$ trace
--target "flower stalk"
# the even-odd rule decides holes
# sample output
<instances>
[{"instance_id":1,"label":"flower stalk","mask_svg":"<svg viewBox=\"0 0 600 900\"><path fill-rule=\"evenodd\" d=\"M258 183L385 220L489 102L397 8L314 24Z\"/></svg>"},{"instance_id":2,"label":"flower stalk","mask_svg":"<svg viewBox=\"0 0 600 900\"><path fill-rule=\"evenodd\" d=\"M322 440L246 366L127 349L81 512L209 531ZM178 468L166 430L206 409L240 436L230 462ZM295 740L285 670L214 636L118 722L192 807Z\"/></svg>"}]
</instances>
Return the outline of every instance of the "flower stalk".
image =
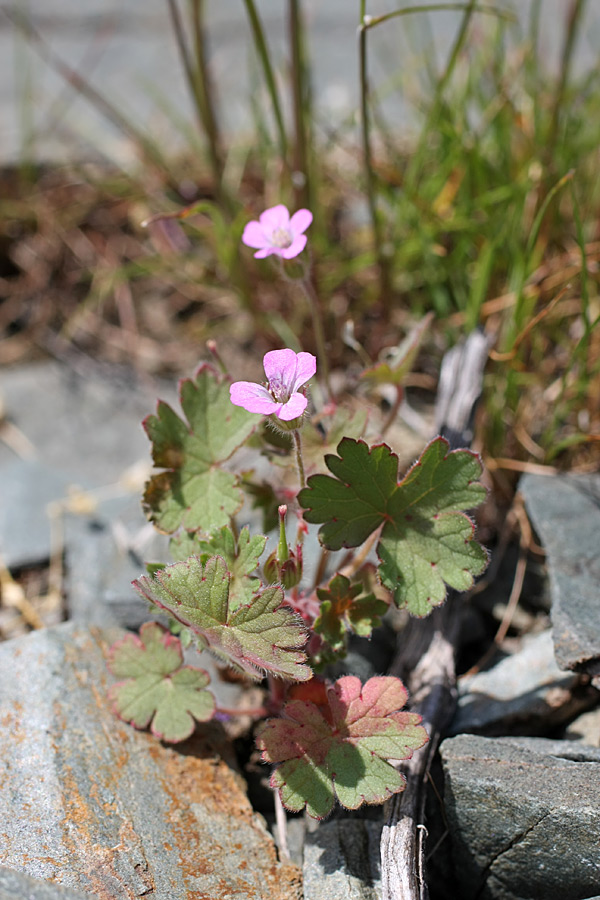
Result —
<instances>
[{"instance_id":1,"label":"flower stalk","mask_svg":"<svg viewBox=\"0 0 600 900\"><path fill-rule=\"evenodd\" d=\"M302 447L302 443L299 431L295 429L292 433L293 436L296 454L296 459L300 484L300 488L304 488L306 485L305 472L303 460Z\"/></svg>"}]
</instances>

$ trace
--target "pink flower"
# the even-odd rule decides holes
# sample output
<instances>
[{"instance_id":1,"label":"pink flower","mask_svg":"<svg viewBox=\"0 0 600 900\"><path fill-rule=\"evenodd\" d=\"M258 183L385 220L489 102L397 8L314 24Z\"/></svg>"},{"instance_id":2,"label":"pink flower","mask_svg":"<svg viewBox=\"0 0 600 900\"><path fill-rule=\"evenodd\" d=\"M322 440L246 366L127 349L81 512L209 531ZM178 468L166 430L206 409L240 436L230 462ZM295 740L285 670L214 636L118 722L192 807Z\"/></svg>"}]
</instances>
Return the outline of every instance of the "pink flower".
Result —
<instances>
[{"instance_id":1,"label":"pink flower","mask_svg":"<svg viewBox=\"0 0 600 900\"><path fill-rule=\"evenodd\" d=\"M289 348L265 353L263 363L268 382L266 386L249 382L236 382L230 386L230 396L232 404L244 407L249 412L267 415L274 415L284 421L290 421L299 417L304 413L308 402L304 391L298 391L316 373L316 357L306 352L296 353Z\"/></svg>"},{"instance_id":2,"label":"pink flower","mask_svg":"<svg viewBox=\"0 0 600 900\"><path fill-rule=\"evenodd\" d=\"M260 216L258 221L251 221L245 227L242 237L243 243L252 248L258 248L254 258L264 258L272 254L278 255L286 259L291 259L299 255L306 245L307 237L303 233L311 224L313 217L311 212L306 209L298 210L291 218L286 207L280 204L263 212Z\"/></svg>"}]
</instances>

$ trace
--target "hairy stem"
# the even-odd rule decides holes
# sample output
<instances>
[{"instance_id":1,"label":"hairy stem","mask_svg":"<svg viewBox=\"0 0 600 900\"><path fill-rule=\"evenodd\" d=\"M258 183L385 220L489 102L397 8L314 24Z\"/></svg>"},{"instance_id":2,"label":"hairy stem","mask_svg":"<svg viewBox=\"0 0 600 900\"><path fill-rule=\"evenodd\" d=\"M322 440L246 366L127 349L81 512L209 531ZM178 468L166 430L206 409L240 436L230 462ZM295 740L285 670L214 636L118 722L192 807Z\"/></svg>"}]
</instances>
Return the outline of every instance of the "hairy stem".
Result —
<instances>
[{"instance_id":1,"label":"hairy stem","mask_svg":"<svg viewBox=\"0 0 600 900\"><path fill-rule=\"evenodd\" d=\"M303 461L302 446L300 434L298 430L294 430L292 433L293 436L296 454L296 460L298 471L301 490L306 486L305 473Z\"/></svg>"}]
</instances>

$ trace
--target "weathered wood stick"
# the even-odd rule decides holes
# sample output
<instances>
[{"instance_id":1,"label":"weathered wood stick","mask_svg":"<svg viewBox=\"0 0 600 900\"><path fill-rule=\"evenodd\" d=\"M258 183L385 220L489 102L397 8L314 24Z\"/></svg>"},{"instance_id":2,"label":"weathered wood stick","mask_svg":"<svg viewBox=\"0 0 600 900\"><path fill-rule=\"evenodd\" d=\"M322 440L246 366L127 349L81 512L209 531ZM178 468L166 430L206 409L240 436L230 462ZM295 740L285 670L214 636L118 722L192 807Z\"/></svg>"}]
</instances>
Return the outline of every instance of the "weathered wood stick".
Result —
<instances>
[{"instance_id":1,"label":"weathered wood stick","mask_svg":"<svg viewBox=\"0 0 600 900\"><path fill-rule=\"evenodd\" d=\"M457 697L455 659L461 596L451 592L445 604L425 619L411 619L398 637L398 647L389 673L403 679L411 699L411 709L419 713L430 736L428 744L414 753L410 760L401 766L407 778L407 788L388 802L381 841L382 900L428 900L428 891L424 866L426 832L424 818L427 774L444 730L452 718ZM462 347L453 348L445 357L442 367L436 414L436 427L449 441L452 449L471 445L474 408L481 392L482 377L489 347L487 338L481 332L473 332Z\"/></svg>"}]
</instances>

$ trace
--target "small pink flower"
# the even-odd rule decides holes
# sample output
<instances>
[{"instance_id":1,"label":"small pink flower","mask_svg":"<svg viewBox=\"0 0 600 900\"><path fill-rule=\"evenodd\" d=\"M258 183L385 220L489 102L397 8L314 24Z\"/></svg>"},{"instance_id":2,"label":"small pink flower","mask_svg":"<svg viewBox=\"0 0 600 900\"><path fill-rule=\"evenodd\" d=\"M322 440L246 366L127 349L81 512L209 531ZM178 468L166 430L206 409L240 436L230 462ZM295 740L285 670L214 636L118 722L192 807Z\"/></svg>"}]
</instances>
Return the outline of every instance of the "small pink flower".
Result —
<instances>
[{"instance_id":1,"label":"small pink flower","mask_svg":"<svg viewBox=\"0 0 600 900\"><path fill-rule=\"evenodd\" d=\"M260 216L258 221L251 221L245 227L242 237L243 243L252 248L258 248L254 258L264 258L272 254L278 255L285 259L291 259L299 255L306 245L307 237L303 233L311 224L313 217L311 212L306 209L299 210L290 217L289 212L285 206L280 204L263 212Z\"/></svg>"},{"instance_id":2,"label":"small pink flower","mask_svg":"<svg viewBox=\"0 0 600 900\"><path fill-rule=\"evenodd\" d=\"M308 402L304 392L298 391L316 373L316 357L306 352L296 353L289 348L265 353L263 363L268 382L266 386L249 382L236 382L230 386L230 396L232 404L244 407L249 412L265 415L274 415L284 421L290 421L299 417L304 413Z\"/></svg>"}]
</instances>

